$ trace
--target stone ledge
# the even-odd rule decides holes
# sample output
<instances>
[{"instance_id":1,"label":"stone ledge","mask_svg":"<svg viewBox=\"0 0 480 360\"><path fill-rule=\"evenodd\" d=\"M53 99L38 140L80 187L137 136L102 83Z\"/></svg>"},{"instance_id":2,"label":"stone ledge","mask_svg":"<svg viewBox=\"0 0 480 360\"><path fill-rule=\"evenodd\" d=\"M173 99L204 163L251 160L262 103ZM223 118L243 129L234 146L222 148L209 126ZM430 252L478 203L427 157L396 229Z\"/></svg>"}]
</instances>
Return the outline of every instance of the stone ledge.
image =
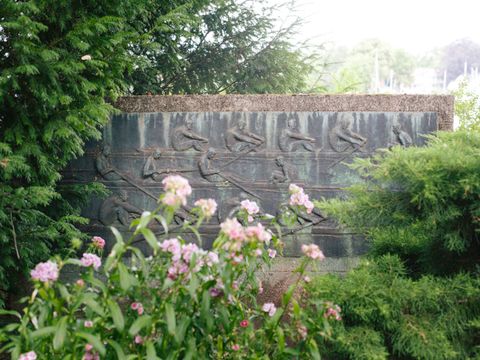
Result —
<instances>
[{"instance_id":1,"label":"stone ledge","mask_svg":"<svg viewBox=\"0 0 480 360\"><path fill-rule=\"evenodd\" d=\"M319 95L298 94L300 95L180 95L130 96L119 98L114 106L124 112L130 113L169 112L210 112L251 111L265 111L296 112L305 111L312 112L316 111L333 112L432 112L438 113L439 123L439 130L453 130L454 97L450 95Z\"/></svg>"}]
</instances>

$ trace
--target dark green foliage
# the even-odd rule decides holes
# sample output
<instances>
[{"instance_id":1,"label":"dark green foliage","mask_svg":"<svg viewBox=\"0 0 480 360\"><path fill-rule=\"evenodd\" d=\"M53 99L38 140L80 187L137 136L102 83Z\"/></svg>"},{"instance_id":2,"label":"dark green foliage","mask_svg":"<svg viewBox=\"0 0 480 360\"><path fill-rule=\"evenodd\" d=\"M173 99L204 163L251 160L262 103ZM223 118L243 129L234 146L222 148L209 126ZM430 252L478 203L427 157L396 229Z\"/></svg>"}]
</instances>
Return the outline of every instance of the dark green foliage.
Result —
<instances>
[{"instance_id":1,"label":"dark green foliage","mask_svg":"<svg viewBox=\"0 0 480 360\"><path fill-rule=\"evenodd\" d=\"M288 93L308 91L307 84L308 75L313 70L312 61L314 56L307 56L289 41L295 26L301 25L297 20L281 29L275 29L278 19L278 6L269 5L267 1L209 0L153 1L145 1L145 10L129 23L141 34L140 40L131 46L131 50L136 57L134 70L128 77L131 93L138 94L246 93Z\"/></svg>"},{"instance_id":2,"label":"dark green foliage","mask_svg":"<svg viewBox=\"0 0 480 360\"><path fill-rule=\"evenodd\" d=\"M376 256L384 254L398 254L406 263L410 274L417 275L428 273L442 275L472 270L479 263L480 257L479 229L480 215L480 156L480 132L439 132L434 136L430 136L426 147L397 148L377 154L372 159L359 159L350 166L365 177L365 182L349 189L350 196L346 201L334 200L319 204L323 209L338 219L344 225L366 235L372 246L371 255Z\"/></svg>"},{"instance_id":3,"label":"dark green foliage","mask_svg":"<svg viewBox=\"0 0 480 360\"><path fill-rule=\"evenodd\" d=\"M309 285L309 296L322 298L336 302L342 309L343 321L335 327L332 337L318 337L318 341L324 344L319 347L327 358L338 359L466 359L480 355L480 333L478 325L480 318L480 279L477 274L459 274L449 278L426 276L418 280L412 280L405 275L405 269L398 257L387 255L373 261L365 262L342 279L332 275L318 278L315 282ZM312 313L312 318L322 321L317 314Z\"/></svg>"},{"instance_id":4,"label":"dark green foliage","mask_svg":"<svg viewBox=\"0 0 480 360\"><path fill-rule=\"evenodd\" d=\"M0 281L4 290L9 289L14 273L20 270L27 271L35 263L48 257L53 248L61 249L74 237L83 236L74 225L84 223L86 219L80 218L79 205L89 195L103 191L99 186L93 185L82 188L56 188L61 177L60 171L71 159L82 154L85 139L100 137L99 129L107 120L113 108L105 101L106 97L114 98L124 91L123 74L131 64L125 52L130 36L122 17L128 3L89 1L80 2L48 1L22 2L0 0L0 115L0 259Z\"/></svg>"}]
</instances>

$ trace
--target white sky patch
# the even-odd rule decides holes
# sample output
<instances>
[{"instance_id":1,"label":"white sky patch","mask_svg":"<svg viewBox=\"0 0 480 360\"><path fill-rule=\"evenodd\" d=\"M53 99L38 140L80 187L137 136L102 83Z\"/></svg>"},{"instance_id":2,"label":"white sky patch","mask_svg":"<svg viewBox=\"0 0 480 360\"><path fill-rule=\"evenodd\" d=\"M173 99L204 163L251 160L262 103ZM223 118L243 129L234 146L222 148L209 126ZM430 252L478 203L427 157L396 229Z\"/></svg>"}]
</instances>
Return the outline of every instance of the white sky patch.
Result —
<instances>
[{"instance_id":1,"label":"white sky patch","mask_svg":"<svg viewBox=\"0 0 480 360\"><path fill-rule=\"evenodd\" d=\"M476 0L365 0L297 0L298 16L306 22L299 30L298 39L303 40L309 38L315 43L333 42L338 45L352 46L367 38L378 38L387 42L393 46L403 48L413 53L423 53L433 48L446 45L455 40L462 38L469 38L474 41L480 43L480 28L479 24L480 10L480 1ZM281 2L284 0L275 0Z\"/></svg>"}]
</instances>

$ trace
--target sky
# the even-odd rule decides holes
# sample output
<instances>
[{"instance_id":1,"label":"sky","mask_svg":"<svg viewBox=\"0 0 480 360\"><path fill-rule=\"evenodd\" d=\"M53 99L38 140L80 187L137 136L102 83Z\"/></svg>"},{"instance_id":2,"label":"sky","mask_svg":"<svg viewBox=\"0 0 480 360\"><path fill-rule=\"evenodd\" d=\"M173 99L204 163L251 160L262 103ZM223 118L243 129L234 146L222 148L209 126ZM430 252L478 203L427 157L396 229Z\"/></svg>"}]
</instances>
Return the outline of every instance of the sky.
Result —
<instances>
[{"instance_id":1,"label":"sky","mask_svg":"<svg viewBox=\"0 0 480 360\"><path fill-rule=\"evenodd\" d=\"M436 47L440 47L460 38L469 38L474 41L480 43L480 0L348 0L296 0L298 10L298 14L305 22L298 35L299 39L313 39L315 43L333 42L338 45L352 46L367 38L380 38L395 47L402 48L414 54L421 54Z\"/></svg>"}]
</instances>

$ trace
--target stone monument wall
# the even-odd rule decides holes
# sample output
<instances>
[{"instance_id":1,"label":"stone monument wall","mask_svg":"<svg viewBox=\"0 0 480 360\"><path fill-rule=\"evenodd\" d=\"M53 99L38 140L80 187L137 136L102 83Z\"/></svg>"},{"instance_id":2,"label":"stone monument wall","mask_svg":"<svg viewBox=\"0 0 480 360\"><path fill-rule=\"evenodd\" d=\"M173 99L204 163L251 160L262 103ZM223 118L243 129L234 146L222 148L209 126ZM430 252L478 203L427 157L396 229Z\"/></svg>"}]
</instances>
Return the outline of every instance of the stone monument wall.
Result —
<instances>
[{"instance_id":1,"label":"stone monument wall","mask_svg":"<svg viewBox=\"0 0 480 360\"><path fill-rule=\"evenodd\" d=\"M144 210L154 209L162 188L161 179L170 174L180 174L188 179L193 189L190 205L197 199L207 197L216 199L220 206L217 217L200 229L205 241L202 245L208 247L218 231L219 223L236 212L242 199L256 200L263 212L276 216L276 210L286 206L289 183L299 184L314 199L343 196L345 187L362 180L344 164L351 162L354 157L368 157L378 149L394 146L422 146L425 142L423 135L436 131L453 129L453 96L385 95L348 95L328 96L306 95L287 96L281 95L229 95L225 96L136 96L120 98L116 104L121 113L114 116L104 130L102 141L89 143L84 157L73 162L64 174L64 183L102 182L113 192L107 199L93 199L82 214L92 220L85 230L93 235L99 235L112 240L108 226L114 226L127 235L129 222ZM323 270L342 273L354 266L367 249L364 239L354 234L339 230L333 221L315 211L303 215L283 240L285 244L284 258L279 259L268 276L278 292L287 281L284 276L295 267L301 244L314 242L319 245L327 258L322 264ZM177 223L191 216L188 205L175 214ZM153 224L152 229L160 236L163 230L160 224ZM148 252L148 246L138 238L138 246Z\"/></svg>"}]
</instances>

